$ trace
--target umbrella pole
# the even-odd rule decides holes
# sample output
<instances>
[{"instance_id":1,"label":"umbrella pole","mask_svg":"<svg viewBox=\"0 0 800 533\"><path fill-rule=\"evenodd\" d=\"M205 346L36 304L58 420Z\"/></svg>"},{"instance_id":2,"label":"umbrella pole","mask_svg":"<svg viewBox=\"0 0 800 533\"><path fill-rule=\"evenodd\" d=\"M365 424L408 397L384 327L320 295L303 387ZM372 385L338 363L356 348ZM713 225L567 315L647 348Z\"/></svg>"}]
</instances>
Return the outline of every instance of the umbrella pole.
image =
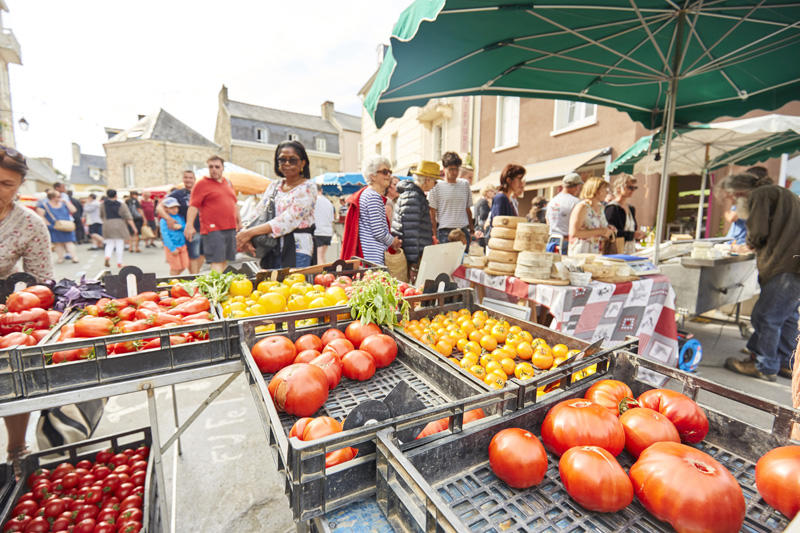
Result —
<instances>
[{"instance_id":1,"label":"umbrella pole","mask_svg":"<svg viewBox=\"0 0 800 533\"><path fill-rule=\"evenodd\" d=\"M700 198L698 208L696 227L695 239L700 239L701 235L703 212L703 204L705 197L705 189L707 184L709 156L709 144L706 144L705 157L705 161L702 174L700 193Z\"/></svg>"},{"instance_id":2,"label":"umbrella pole","mask_svg":"<svg viewBox=\"0 0 800 533\"><path fill-rule=\"evenodd\" d=\"M654 266L658 266L660 255L660 245L664 228L666 204L666 197L668 192L669 176L669 168L671 142L673 134L676 101L677 95L677 79L673 78L670 82L669 87L667 106L667 113L665 121L665 139L663 155L663 164L659 187L658 205L655 236L655 246L653 254L653 260Z\"/></svg>"}]
</instances>

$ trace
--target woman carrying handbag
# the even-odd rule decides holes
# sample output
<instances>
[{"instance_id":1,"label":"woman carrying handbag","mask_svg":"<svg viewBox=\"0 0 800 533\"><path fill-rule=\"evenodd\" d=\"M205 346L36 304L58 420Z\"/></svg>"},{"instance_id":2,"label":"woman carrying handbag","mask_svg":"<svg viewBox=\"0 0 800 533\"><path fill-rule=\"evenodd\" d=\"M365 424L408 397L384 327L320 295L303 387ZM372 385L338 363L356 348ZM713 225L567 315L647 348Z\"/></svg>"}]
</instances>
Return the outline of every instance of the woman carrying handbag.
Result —
<instances>
[{"instance_id":1,"label":"woman carrying handbag","mask_svg":"<svg viewBox=\"0 0 800 533\"><path fill-rule=\"evenodd\" d=\"M60 264L64 262L65 255L69 254L73 263L78 263L75 232L75 225L71 213L58 192L50 191L45 199L37 206L36 211L46 222L57 257L56 263Z\"/></svg>"}]
</instances>

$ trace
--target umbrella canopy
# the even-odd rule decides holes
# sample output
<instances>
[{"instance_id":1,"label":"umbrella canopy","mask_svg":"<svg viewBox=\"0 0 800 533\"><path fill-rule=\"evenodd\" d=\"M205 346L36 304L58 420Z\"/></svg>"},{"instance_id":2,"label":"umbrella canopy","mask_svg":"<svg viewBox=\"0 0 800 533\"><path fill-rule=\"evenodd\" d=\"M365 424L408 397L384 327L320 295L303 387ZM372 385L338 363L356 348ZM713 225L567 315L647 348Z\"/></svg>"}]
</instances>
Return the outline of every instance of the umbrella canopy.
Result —
<instances>
[{"instance_id":1,"label":"umbrella canopy","mask_svg":"<svg viewBox=\"0 0 800 533\"><path fill-rule=\"evenodd\" d=\"M772 114L754 118L684 127L675 129L671 146L670 172L674 174L698 173L704 170L713 170L730 164L751 165L787 153L793 153L800 150L800 117ZM642 137L612 162L608 168L609 173L625 172L629 173L640 172L649 173L661 166L657 156L664 137L659 132Z\"/></svg>"},{"instance_id":2,"label":"umbrella canopy","mask_svg":"<svg viewBox=\"0 0 800 533\"><path fill-rule=\"evenodd\" d=\"M495 0L417 0L403 12L394 28L390 46L363 104L380 128L388 117L400 117L408 107L425 103L429 98L459 95L506 95L577 100L616 107L651 129L663 125L666 138L662 176L668 176L672 132L675 122L710 121L722 115L738 115L755 108L774 109L797 97L800 87L800 62L788 58L800 56L800 5L792 0L777 0L755 4L739 0L697 1L652 0L554 1L542 4ZM668 179L661 179L656 236L661 237Z\"/></svg>"},{"instance_id":3,"label":"umbrella canopy","mask_svg":"<svg viewBox=\"0 0 800 533\"><path fill-rule=\"evenodd\" d=\"M326 173L313 178L314 182L322 186L323 193L332 196L338 196L349 195L357 191L366 185L366 181L361 173ZM408 176L394 176L401 180L410 179Z\"/></svg>"},{"instance_id":4,"label":"umbrella canopy","mask_svg":"<svg viewBox=\"0 0 800 533\"><path fill-rule=\"evenodd\" d=\"M258 173L229 162L224 162L223 176L229 179L235 191L242 194L262 194L268 186L271 180L268 178ZM194 172L198 176L209 176L208 168L203 168Z\"/></svg>"}]
</instances>

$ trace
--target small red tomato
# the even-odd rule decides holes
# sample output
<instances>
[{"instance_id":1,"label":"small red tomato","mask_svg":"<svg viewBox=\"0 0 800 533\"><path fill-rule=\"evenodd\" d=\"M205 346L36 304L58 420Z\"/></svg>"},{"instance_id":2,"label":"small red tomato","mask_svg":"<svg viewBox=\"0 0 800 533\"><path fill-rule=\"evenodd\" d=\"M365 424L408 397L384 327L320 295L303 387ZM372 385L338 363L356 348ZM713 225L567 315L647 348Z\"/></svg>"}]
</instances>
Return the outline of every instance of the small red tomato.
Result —
<instances>
[{"instance_id":1,"label":"small red tomato","mask_svg":"<svg viewBox=\"0 0 800 533\"><path fill-rule=\"evenodd\" d=\"M103 450L97 453L95 460L96 463L109 463L110 459L114 456L113 450L109 449Z\"/></svg>"},{"instance_id":2,"label":"small red tomato","mask_svg":"<svg viewBox=\"0 0 800 533\"><path fill-rule=\"evenodd\" d=\"M142 497L138 494L131 494L122 500L120 504L120 511L124 511L131 508L142 508L143 504Z\"/></svg>"},{"instance_id":3,"label":"small red tomato","mask_svg":"<svg viewBox=\"0 0 800 533\"><path fill-rule=\"evenodd\" d=\"M109 463L114 465L116 467L127 464L129 461L129 456L123 453L118 453L110 458Z\"/></svg>"},{"instance_id":4,"label":"small red tomato","mask_svg":"<svg viewBox=\"0 0 800 533\"><path fill-rule=\"evenodd\" d=\"M330 328L323 333L321 339L323 346L327 346L332 340L339 338L346 339L344 332L334 328Z\"/></svg>"},{"instance_id":5,"label":"small red tomato","mask_svg":"<svg viewBox=\"0 0 800 533\"><path fill-rule=\"evenodd\" d=\"M85 460L80 460L75 466L76 469L81 469L79 468L87 469L87 470L91 469L93 465L91 461Z\"/></svg>"},{"instance_id":6,"label":"small red tomato","mask_svg":"<svg viewBox=\"0 0 800 533\"><path fill-rule=\"evenodd\" d=\"M121 500L123 500L132 493L135 486L133 483L127 482L128 483L123 483L118 486L114 494Z\"/></svg>"},{"instance_id":7,"label":"small red tomato","mask_svg":"<svg viewBox=\"0 0 800 533\"><path fill-rule=\"evenodd\" d=\"M298 338L295 342L295 348L298 353L306 350L316 350L320 352L323 348L323 344L320 338L313 334L307 334Z\"/></svg>"},{"instance_id":8,"label":"small red tomato","mask_svg":"<svg viewBox=\"0 0 800 533\"><path fill-rule=\"evenodd\" d=\"M120 511L117 521L121 524L130 521L141 522L143 518L143 512L141 509L133 507L135 508L130 508Z\"/></svg>"},{"instance_id":9,"label":"small red tomato","mask_svg":"<svg viewBox=\"0 0 800 533\"><path fill-rule=\"evenodd\" d=\"M145 471L136 471L131 477L129 481L138 487L143 486L145 482L147 474Z\"/></svg>"},{"instance_id":10,"label":"small red tomato","mask_svg":"<svg viewBox=\"0 0 800 533\"><path fill-rule=\"evenodd\" d=\"M547 470L547 455L539 439L529 431L518 428L507 428L497 433L492 439L489 446L489 460L490 466L495 475L511 487L518 488L527 488L541 483Z\"/></svg>"},{"instance_id":11,"label":"small red tomato","mask_svg":"<svg viewBox=\"0 0 800 533\"><path fill-rule=\"evenodd\" d=\"M352 350L344 355L342 359L342 371L344 376L350 379L361 381L369 380L375 373L375 363L372 355L367 352L360 350Z\"/></svg>"},{"instance_id":12,"label":"small red tomato","mask_svg":"<svg viewBox=\"0 0 800 533\"><path fill-rule=\"evenodd\" d=\"M85 518L87 519L80 520L75 526L73 533L94 533L96 525L96 521L92 518Z\"/></svg>"}]
</instances>

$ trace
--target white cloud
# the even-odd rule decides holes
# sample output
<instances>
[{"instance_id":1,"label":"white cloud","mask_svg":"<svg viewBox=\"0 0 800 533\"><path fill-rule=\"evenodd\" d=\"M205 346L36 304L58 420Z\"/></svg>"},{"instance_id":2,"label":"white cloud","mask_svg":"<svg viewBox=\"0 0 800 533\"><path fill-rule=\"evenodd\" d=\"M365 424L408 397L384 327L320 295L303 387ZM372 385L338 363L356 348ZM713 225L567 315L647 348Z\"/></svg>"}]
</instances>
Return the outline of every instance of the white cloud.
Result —
<instances>
[{"instance_id":1,"label":"white cloud","mask_svg":"<svg viewBox=\"0 0 800 533\"><path fill-rule=\"evenodd\" d=\"M4 14L4 25L12 29L21 45L23 66L10 66L13 111L17 120L23 115L30 124L28 131L15 130L18 148L27 155L55 157L57 167L68 173L71 165L70 142L78 142L85 153L103 155L104 126L129 127L139 114L150 113L162 107L209 138L213 138L218 92L223 83L228 86L230 99L316 115L323 100L334 100L337 109L359 115L362 109L356 93L377 67L377 44L387 42L394 22L408 3L385 0L348 0L344 2L297 0L290 2L231 0L225 2L193 0L140 0L136 2L39 0L7 0L10 12Z\"/></svg>"}]
</instances>

